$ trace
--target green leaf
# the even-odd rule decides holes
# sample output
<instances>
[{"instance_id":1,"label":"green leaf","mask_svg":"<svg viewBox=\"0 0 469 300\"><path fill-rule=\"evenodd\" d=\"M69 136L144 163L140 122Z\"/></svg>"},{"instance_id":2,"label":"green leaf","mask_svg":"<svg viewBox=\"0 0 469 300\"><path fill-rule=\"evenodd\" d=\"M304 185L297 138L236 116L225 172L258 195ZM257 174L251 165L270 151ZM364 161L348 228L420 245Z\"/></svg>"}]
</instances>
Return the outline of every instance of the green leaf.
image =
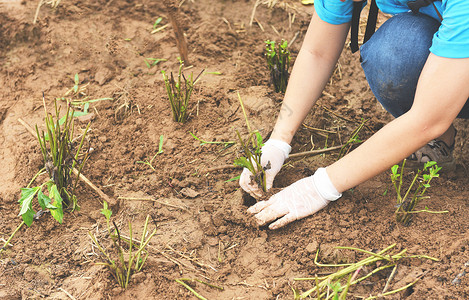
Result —
<instances>
[{"instance_id":1,"label":"green leaf","mask_svg":"<svg viewBox=\"0 0 469 300\"><path fill-rule=\"evenodd\" d=\"M239 180L240 179L240 175L237 176L232 178L225 181L224 180L225 183Z\"/></svg>"},{"instance_id":2,"label":"green leaf","mask_svg":"<svg viewBox=\"0 0 469 300\"><path fill-rule=\"evenodd\" d=\"M22 218L25 223L28 227L31 226L32 223L34 219L35 211L34 211L31 206L23 215L22 213Z\"/></svg>"},{"instance_id":3,"label":"green leaf","mask_svg":"<svg viewBox=\"0 0 469 300\"><path fill-rule=\"evenodd\" d=\"M55 206L54 206L50 204L51 200L47 195L43 194L41 190L38 193L38 201L42 209L42 210L51 209L55 209Z\"/></svg>"},{"instance_id":4,"label":"green leaf","mask_svg":"<svg viewBox=\"0 0 469 300\"><path fill-rule=\"evenodd\" d=\"M160 154L164 152L163 148L163 144L164 136L162 135L160 135L159 145L159 149L157 153L158 154Z\"/></svg>"},{"instance_id":5,"label":"green leaf","mask_svg":"<svg viewBox=\"0 0 469 300\"><path fill-rule=\"evenodd\" d=\"M58 190L56 185L55 184L51 187L49 196L53 201L52 206L56 209L51 209L50 211L52 216L61 224L62 224L63 220L63 208L62 203L63 201L61 196Z\"/></svg>"},{"instance_id":6,"label":"green leaf","mask_svg":"<svg viewBox=\"0 0 469 300\"><path fill-rule=\"evenodd\" d=\"M69 116L73 117L77 117L87 115L88 113L89 112L73 111L73 113L71 112L70 111ZM66 117L66 115L62 117L59 120L59 125L63 125L65 123L67 115Z\"/></svg>"},{"instance_id":7,"label":"green leaf","mask_svg":"<svg viewBox=\"0 0 469 300\"><path fill-rule=\"evenodd\" d=\"M76 94L77 93L79 85L79 77L78 73L76 73L74 78L75 86L74 84L73 90Z\"/></svg>"},{"instance_id":8,"label":"green leaf","mask_svg":"<svg viewBox=\"0 0 469 300\"><path fill-rule=\"evenodd\" d=\"M21 215L26 225L29 226L32 224L35 212L32 208L32 201L40 189L40 187L36 187L32 188L22 188L21 191L21 197L19 201L21 207L19 215L20 217Z\"/></svg>"},{"instance_id":9,"label":"green leaf","mask_svg":"<svg viewBox=\"0 0 469 300\"><path fill-rule=\"evenodd\" d=\"M395 165L393 166L392 166L391 170L394 175L396 175L398 171L399 165Z\"/></svg>"},{"instance_id":10,"label":"green leaf","mask_svg":"<svg viewBox=\"0 0 469 300\"><path fill-rule=\"evenodd\" d=\"M31 188L21 188L21 197L19 200L19 202L22 207L19 214L20 215L24 214L31 205L33 199L36 194L40 189L40 187L35 187Z\"/></svg>"},{"instance_id":11,"label":"green leaf","mask_svg":"<svg viewBox=\"0 0 469 300\"><path fill-rule=\"evenodd\" d=\"M234 160L234 164L236 165L250 169L251 167L251 165L245 157L241 157L239 158L238 158Z\"/></svg>"},{"instance_id":12,"label":"green leaf","mask_svg":"<svg viewBox=\"0 0 469 300\"><path fill-rule=\"evenodd\" d=\"M153 29L155 29L158 24L160 24L161 20L162 22L162 17L158 17L160 18L157 18L153 25Z\"/></svg>"},{"instance_id":13,"label":"green leaf","mask_svg":"<svg viewBox=\"0 0 469 300\"><path fill-rule=\"evenodd\" d=\"M234 164L239 166L247 168L247 169L253 173L255 173L255 170L252 164L253 163L250 163L246 157L241 157L234 160Z\"/></svg>"},{"instance_id":14,"label":"green leaf","mask_svg":"<svg viewBox=\"0 0 469 300\"><path fill-rule=\"evenodd\" d=\"M101 209L101 213L105 216L108 221L109 221L112 214L112 211L108 209L108 204L105 200L103 203L103 209Z\"/></svg>"},{"instance_id":15,"label":"green leaf","mask_svg":"<svg viewBox=\"0 0 469 300\"><path fill-rule=\"evenodd\" d=\"M263 139L260 133L256 131L254 134L255 134L257 142L258 147L262 147L263 145Z\"/></svg>"},{"instance_id":16,"label":"green leaf","mask_svg":"<svg viewBox=\"0 0 469 300\"><path fill-rule=\"evenodd\" d=\"M149 62L148 63L147 59L144 58L144 61L147 67L147 68L151 68L151 66Z\"/></svg>"}]
</instances>

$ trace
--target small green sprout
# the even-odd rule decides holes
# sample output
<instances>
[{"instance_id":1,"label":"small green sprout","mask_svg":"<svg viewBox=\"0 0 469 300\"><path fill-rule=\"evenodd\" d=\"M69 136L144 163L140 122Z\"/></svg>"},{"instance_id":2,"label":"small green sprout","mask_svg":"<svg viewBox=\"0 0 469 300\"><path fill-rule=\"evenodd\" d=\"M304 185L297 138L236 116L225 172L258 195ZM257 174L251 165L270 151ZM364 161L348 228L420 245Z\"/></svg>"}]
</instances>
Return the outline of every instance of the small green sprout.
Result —
<instances>
[{"instance_id":1,"label":"small green sprout","mask_svg":"<svg viewBox=\"0 0 469 300\"><path fill-rule=\"evenodd\" d=\"M159 148L157 153L149 160L141 161L137 161L137 163L144 164L148 165L153 171L157 171L156 170L153 166L153 162L157 155L161 154L164 152L163 148L163 144L164 136L162 135L160 135L159 144Z\"/></svg>"},{"instance_id":2,"label":"small green sprout","mask_svg":"<svg viewBox=\"0 0 469 300\"><path fill-rule=\"evenodd\" d=\"M276 42L268 40L264 43L266 43L265 55L270 73L271 77L271 81L274 86L276 92L285 93L289 77L289 72L291 56L288 47L288 43L284 40L276 46Z\"/></svg>"},{"instance_id":3,"label":"small green sprout","mask_svg":"<svg viewBox=\"0 0 469 300\"><path fill-rule=\"evenodd\" d=\"M156 66L159 62L163 62L168 60L167 59L151 58L144 58L144 61L148 69L153 68L151 67Z\"/></svg>"},{"instance_id":4,"label":"small green sprout","mask_svg":"<svg viewBox=\"0 0 469 300\"><path fill-rule=\"evenodd\" d=\"M180 64L179 71L176 80L174 79L172 71L169 78L163 70L162 72L163 78L165 82L166 89L170 104L172 110L173 120L180 123L185 123L188 117L189 101L193 91L194 86L199 79L204 70L201 71L197 77L193 80L193 72L187 80L182 71L184 64L179 58Z\"/></svg>"},{"instance_id":5,"label":"small green sprout","mask_svg":"<svg viewBox=\"0 0 469 300\"><path fill-rule=\"evenodd\" d=\"M153 29L156 29L159 24L161 23L162 19L162 17L158 17L155 21L153 25Z\"/></svg>"},{"instance_id":6,"label":"small green sprout","mask_svg":"<svg viewBox=\"0 0 469 300\"><path fill-rule=\"evenodd\" d=\"M431 211L426 208L423 210L415 211L415 208L420 201L421 200L430 197L424 195L426 191L430 186L431 179L439 177L438 173L442 167L438 167L436 162L432 161L425 163L423 169L417 171L412 181L402 197L403 187L404 168L406 160L404 160L401 167L400 172L399 171L399 165L394 165L391 169L391 180L395 188L397 195L397 199L396 220L405 225L409 225L412 219L414 213L422 212L437 213L445 213L448 211Z\"/></svg>"}]
</instances>

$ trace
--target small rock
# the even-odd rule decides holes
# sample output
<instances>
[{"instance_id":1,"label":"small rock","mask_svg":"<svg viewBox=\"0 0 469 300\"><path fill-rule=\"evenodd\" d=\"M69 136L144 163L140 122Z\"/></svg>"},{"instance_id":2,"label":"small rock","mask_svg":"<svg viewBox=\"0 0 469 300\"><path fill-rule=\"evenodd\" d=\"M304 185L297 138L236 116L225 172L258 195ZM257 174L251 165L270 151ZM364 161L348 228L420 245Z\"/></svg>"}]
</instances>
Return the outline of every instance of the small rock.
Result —
<instances>
[{"instance_id":1,"label":"small rock","mask_svg":"<svg viewBox=\"0 0 469 300\"><path fill-rule=\"evenodd\" d=\"M309 253L312 253L316 251L318 247L318 242L316 241L314 241L312 242L307 245L305 250Z\"/></svg>"},{"instance_id":2,"label":"small rock","mask_svg":"<svg viewBox=\"0 0 469 300\"><path fill-rule=\"evenodd\" d=\"M112 72L106 69L100 69L102 70L98 70L95 75L95 80L99 85L103 85L113 77Z\"/></svg>"},{"instance_id":3,"label":"small rock","mask_svg":"<svg viewBox=\"0 0 469 300\"><path fill-rule=\"evenodd\" d=\"M194 198L200 195L199 193L188 187L186 187L180 190L181 194L190 198Z\"/></svg>"}]
</instances>

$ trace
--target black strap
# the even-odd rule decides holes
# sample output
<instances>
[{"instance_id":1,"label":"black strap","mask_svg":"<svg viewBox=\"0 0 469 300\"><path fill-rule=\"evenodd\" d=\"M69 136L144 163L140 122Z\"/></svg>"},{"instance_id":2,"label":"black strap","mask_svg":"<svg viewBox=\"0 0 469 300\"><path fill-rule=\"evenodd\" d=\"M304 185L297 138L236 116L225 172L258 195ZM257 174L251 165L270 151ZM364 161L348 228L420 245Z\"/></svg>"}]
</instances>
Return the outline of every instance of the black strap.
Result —
<instances>
[{"instance_id":1,"label":"black strap","mask_svg":"<svg viewBox=\"0 0 469 300\"><path fill-rule=\"evenodd\" d=\"M360 15L362 8L363 4L366 0L363 0L359 2L353 2L352 20L351 23L351 39L350 46L352 53L354 53L359 50L358 41L358 35L360 19Z\"/></svg>"},{"instance_id":2,"label":"black strap","mask_svg":"<svg viewBox=\"0 0 469 300\"><path fill-rule=\"evenodd\" d=\"M359 50L358 40L358 36L360 21L360 15L363 5L366 0L362 0L358 2L353 1L353 6L351 26L351 39L350 46L352 53L354 53ZM367 42L375 32L377 21L378 12L378 8L375 0L371 0L371 2L365 34L363 44ZM420 8L427 6L431 4L433 5L441 21L442 17L433 2L440 1L442 0L414 0L408 2L408 6L413 13L418 13Z\"/></svg>"},{"instance_id":3,"label":"black strap","mask_svg":"<svg viewBox=\"0 0 469 300\"><path fill-rule=\"evenodd\" d=\"M352 53L354 53L359 50L358 40L358 36L360 21L360 14L365 0L358 2L353 1L353 6L351 26L351 40L350 45ZM370 11L369 9L368 20L363 43L369 40L375 31L377 20L378 12L378 8L375 0L371 0Z\"/></svg>"},{"instance_id":4,"label":"black strap","mask_svg":"<svg viewBox=\"0 0 469 300\"><path fill-rule=\"evenodd\" d=\"M366 43L371 37L374 33L376 29L377 20L378 14L378 7L375 0L372 0L371 3L368 18L365 34L363 43Z\"/></svg>"}]
</instances>

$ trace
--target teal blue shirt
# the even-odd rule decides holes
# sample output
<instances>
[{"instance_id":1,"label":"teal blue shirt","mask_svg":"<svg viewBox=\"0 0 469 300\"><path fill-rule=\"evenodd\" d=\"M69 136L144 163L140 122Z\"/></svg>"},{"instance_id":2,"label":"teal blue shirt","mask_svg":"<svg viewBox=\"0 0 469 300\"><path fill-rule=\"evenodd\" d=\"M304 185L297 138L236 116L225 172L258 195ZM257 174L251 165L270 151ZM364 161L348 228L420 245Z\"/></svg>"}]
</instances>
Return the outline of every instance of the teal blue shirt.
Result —
<instances>
[{"instance_id":1,"label":"teal blue shirt","mask_svg":"<svg viewBox=\"0 0 469 300\"><path fill-rule=\"evenodd\" d=\"M435 33L430 50L433 54L443 57L454 58L469 58L469 0L443 0L434 2L443 19L440 26L439 30ZM353 0L347 0L343 3L339 0L315 0L315 10L319 17L324 21L331 24L343 24L351 21L352 14ZM408 0L376 0L378 7L382 12L393 15L409 11L407 4ZM419 10L419 11L440 21L440 20L432 4Z\"/></svg>"}]
</instances>

